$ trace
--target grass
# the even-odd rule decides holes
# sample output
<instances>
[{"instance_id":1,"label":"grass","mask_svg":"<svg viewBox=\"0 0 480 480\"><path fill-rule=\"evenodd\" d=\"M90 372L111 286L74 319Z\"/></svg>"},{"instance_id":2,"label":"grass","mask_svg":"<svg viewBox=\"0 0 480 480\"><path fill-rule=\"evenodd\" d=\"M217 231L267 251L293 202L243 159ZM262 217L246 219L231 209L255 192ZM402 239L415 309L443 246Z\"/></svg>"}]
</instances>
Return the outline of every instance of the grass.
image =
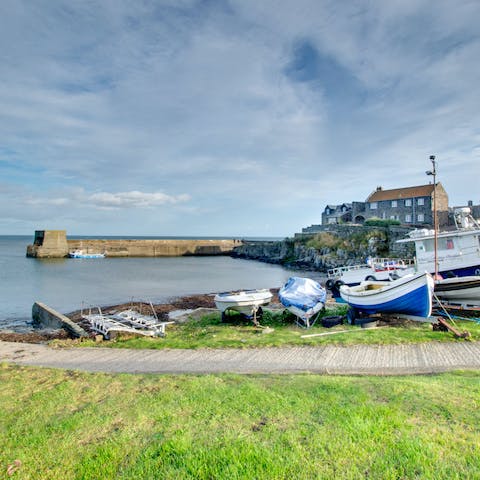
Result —
<instances>
[{"instance_id":1,"label":"grass","mask_svg":"<svg viewBox=\"0 0 480 480\"><path fill-rule=\"evenodd\" d=\"M266 334L264 329L255 327L252 322L234 313L230 316L227 323L222 322L220 313L213 313L197 319L193 318L183 324L167 325L165 338L158 338L122 336L113 341L97 343L92 340L73 343L82 346L106 346L114 348L147 348L151 349L174 348L240 348L320 345L331 344L341 345L370 344L394 344L436 341L455 341L453 334L446 332L433 331L430 324L414 322L405 322L383 328L370 330L346 324L327 329L322 327L320 320L311 328L307 330L299 327L295 324L293 317L280 312L274 313L266 310L261 323L274 330ZM460 331L467 330L472 334L471 340L480 340L480 323L468 321L458 321L456 326ZM347 306L339 305L327 310L323 315L340 315L345 314ZM304 335L332 332L346 329L350 333L303 338ZM62 345L64 341L55 342Z\"/></svg>"},{"instance_id":2,"label":"grass","mask_svg":"<svg viewBox=\"0 0 480 480\"><path fill-rule=\"evenodd\" d=\"M0 419L0 478L43 479L279 479L359 479L480 479L480 374L473 372L458 372L432 376L400 377L338 377L307 375L286 376L240 376L236 375L178 376L89 374L69 371L30 368L0 364L0 404L2 408ZM6 469L16 461L18 470L8 477Z\"/></svg>"}]
</instances>

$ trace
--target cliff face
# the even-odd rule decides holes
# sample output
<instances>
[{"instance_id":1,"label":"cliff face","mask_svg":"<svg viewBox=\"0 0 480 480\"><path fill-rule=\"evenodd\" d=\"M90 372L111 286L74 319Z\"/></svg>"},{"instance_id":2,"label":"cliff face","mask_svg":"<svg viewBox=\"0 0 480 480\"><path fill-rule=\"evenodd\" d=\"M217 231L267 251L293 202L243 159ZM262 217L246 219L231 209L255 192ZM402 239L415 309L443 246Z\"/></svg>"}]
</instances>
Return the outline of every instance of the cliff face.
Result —
<instances>
[{"instance_id":1,"label":"cliff face","mask_svg":"<svg viewBox=\"0 0 480 480\"><path fill-rule=\"evenodd\" d=\"M412 246L408 244L395 244L396 240L404 237L406 231L397 228L394 230L374 228L362 228L362 230L356 229L340 229L340 233L331 231L326 234L299 236L293 239L287 239L275 242L253 241L248 241L234 249L233 256L289 266L296 268L326 272L328 269L346 265L360 264L364 263L368 257L400 257L411 258L413 254Z\"/></svg>"}]
</instances>

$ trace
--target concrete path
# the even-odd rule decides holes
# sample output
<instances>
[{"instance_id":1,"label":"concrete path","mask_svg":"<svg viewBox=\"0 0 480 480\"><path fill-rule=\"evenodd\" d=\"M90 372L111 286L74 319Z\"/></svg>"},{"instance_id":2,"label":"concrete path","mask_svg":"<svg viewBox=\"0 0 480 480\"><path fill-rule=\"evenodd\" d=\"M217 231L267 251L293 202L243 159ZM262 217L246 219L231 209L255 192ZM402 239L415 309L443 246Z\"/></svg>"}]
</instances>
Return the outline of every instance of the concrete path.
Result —
<instances>
[{"instance_id":1,"label":"concrete path","mask_svg":"<svg viewBox=\"0 0 480 480\"><path fill-rule=\"evenodd\" d=\"M361 345L350 347L331 346L267 348L258 349L146 350L135 350L104 348L51 348L46 345L6 342L0 341L0 362L11 362L23 365L79 370L91 372L126 373L170 373L174 374L237 373L300 373L307 372L329 374L364 374L383 375L435 373L460 369L480 369L480 342L470 342L466 341L383 346Z\"/></svg>"}]
</instances>

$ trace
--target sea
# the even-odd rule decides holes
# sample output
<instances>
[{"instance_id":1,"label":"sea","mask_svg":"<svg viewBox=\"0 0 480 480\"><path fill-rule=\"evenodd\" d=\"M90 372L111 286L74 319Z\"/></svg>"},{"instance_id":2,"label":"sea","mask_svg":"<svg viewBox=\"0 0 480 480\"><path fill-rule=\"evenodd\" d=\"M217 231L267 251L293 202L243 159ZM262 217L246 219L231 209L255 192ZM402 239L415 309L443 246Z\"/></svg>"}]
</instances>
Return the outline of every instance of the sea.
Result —
<instances>
[{"instance_id":1,"label":"sea","mask_svg":"<svg viewBox=\"0 0 480 480\"><path fill-rule=\"evenodd\" d=\"M320 280L322 273L295 271L276 265L250 260L232 258L228 256L185 257L123 258L84 259L38 259L25 257L27 245L33 242L33 236L0 236L0 330L31 331L31 313L34 302L39 301L62 313L66 314L83 308L112 305L132 301L150 301L154 303L164 303L178 297L197 294L205 294L244 289L267 288L280 288L290 276L305 276ZM129 237L134 238L173 238L169 237ZM104 236L100 238L120 238Z\"/></svg>"}]
</instances>

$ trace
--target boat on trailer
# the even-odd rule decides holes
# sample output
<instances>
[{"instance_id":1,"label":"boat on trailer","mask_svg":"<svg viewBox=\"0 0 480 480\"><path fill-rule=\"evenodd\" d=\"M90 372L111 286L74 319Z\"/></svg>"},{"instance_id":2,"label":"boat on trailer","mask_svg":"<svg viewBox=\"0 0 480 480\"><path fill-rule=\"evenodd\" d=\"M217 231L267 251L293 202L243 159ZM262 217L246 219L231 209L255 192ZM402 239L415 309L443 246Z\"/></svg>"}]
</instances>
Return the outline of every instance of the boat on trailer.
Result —
<instances>
[{"instance_id":1,"label":"boat on trailer","mask_svg":"<svg viewBox=\"0 0 480 480\"><path fill-rule=\"evenodd\" d=\"M255 322L257 314L261 315L261 307L269 304L273 296L269 289L253 289L251 290L244 290L236 292L225 292L219 293L214 297L214 301L218 310L222 313L222 319L224 319L227 311L232 310L240 313L249 318L254 318Z\"/></svg>"},{"instance_id":2,"label":"boat on trailer","mask_svg":"<svg viewBox=\"0 0 480 480\"><path fill-rule=\"evenodd\" d=\"M340 294L343 300L351 307L348 313L349 321L353 323L354 318L363 314L369 315L379 313L407 315L424 319L431 316L434 285L433 277L426 272L414 275L407 275L399 279L391 281L365 281L356 286L341 285Z\"/></svg>"},{"instance_id":3,"label":"boat on trailer","mask_svg":"<svg viewBox=\"0 0 480 480\"><path fill-rule=\"evenodd\" d=\"M309 278L295 277L290 277L285 284L279 291L279 297L281 304L297 318L296 323L300 326L308 328L314 325L319 314L324 308L326 300L326 290L317 282Z\"/></svg>"}]
</instances>

